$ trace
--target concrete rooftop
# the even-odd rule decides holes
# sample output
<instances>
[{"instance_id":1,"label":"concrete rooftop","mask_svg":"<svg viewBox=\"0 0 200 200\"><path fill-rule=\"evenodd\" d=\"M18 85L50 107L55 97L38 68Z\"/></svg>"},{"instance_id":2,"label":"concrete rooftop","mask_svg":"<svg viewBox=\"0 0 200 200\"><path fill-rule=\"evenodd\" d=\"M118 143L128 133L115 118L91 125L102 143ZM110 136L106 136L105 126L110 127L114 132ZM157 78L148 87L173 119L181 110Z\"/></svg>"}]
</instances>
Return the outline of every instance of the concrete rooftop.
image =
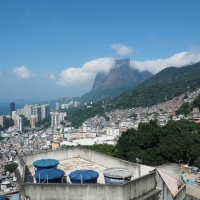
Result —
<instances>
[{"instance_id":1,"label":"concrete rooftop","mask_svg":"<svg viewBox=\"0 0 200 200\"><path fill-rule=\"evenodd\" d=\"M59 161L59 164L57 168L62 170L65 171L65 175L67 176L67 182L70 183L71 183L70 181L69 174L73 171L77 170L86 169L97 171L99 173L99 177L98 178L97 183L101 184L105 184L103 173L104 170L108 168L103 167L92 162L90 162L80 158L73 158L71 159ZM27 182L32 182L36 183L36 182L35 178L30 178L33 177L34 177L35 171L33 166L31 166L30 165L29 170L31 174L31 175L29 174L26 179L27 179ZM132 178L133 180L133 177Z\"/></svg>"}]
</instances>

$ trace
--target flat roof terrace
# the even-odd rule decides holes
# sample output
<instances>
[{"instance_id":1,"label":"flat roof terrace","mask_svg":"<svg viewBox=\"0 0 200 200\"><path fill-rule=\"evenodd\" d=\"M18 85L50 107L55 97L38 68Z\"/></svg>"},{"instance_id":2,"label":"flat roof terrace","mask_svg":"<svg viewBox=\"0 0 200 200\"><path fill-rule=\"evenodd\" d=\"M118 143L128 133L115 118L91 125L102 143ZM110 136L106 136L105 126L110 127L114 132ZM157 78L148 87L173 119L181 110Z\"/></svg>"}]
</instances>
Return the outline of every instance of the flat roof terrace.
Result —
<instances>
[{"instance_id":1,"label":"flat roof terrace","mask_svg":"<svg viewBox=\"0 0 200 200\"><path fill-rule=\"evenodd\" d=\"M59 161L57 168L62 170L64 171L66 176L67 176L67 182L70 183L71 183L69 176L70 173L76 170L82 170L84 169L93 170L99 173L99 176L97 180L97 183L101 184L105 184L103 172L106 168L102 166L96 164L92 162L90 162L80 158L73 158L71 159ZM31 166L28 168L31 175L30 177L30 174L27 175L28 177L26 177L27 182L29 182L36 183L36 182L35 178L30 179L31 176L34 177L35 171L34 166Z\"/></svg>"}]
</instances>

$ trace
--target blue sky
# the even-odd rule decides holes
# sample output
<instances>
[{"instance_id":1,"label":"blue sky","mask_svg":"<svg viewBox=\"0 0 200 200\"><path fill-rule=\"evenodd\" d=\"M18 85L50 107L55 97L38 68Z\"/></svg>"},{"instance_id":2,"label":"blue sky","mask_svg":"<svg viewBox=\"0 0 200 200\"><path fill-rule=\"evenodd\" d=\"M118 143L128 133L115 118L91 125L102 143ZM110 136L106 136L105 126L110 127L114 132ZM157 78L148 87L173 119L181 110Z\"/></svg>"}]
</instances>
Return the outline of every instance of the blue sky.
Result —
<instances>
[{"instance_id":1,"label":"blue sky","mask_svg":"<svg viewBox=\"0 0 200 200\"><path fill-rule=\"evenodd\" d=\"M191 1L187 0L170 0L166 1L156 0L69 0L31 0L20 0L16 1L6 0L0 0L0 82L1 86L0 93L0 98L53 98L69 96L80 96L91 90L96 73L101 72L107 72L113 67L114 59L131 58L131 66L140 70L148 70L153 73L157 73L165 67L174 66L180 67L192 63L200 61L200 36L199 16L200 0L195 0Z\"/></svg>"}]
</instances>

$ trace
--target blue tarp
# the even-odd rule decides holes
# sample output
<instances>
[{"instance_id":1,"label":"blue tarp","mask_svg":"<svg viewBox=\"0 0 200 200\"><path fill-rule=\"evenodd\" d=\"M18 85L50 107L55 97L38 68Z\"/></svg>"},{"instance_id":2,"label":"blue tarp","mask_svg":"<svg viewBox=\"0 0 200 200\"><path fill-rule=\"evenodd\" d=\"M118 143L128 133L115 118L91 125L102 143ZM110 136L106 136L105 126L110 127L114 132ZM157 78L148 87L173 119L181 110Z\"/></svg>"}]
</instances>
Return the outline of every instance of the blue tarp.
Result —
<instances>
[{"instance_id":1,"label":"blue tarp","mask_svg":"<svg viewBox=\"0 0 200 200\"><path fill-rule=\"evenodd\" d=\"M187 166L190 168L194 171L198 172L199 170L199 168L194 166Z\"/></svg>"},{"instance_id":2,"label":"blue tarp","mask_svg":"<svg viewBox=\"0 0 200 200\"><path fill-rule=\"evenodd\" d=\"M33 162L33 166L37 168L39 167L40 168L48 168L57 166L59 163L59 161L54 159L40 159L42 160L37 160Z\"/></svg>"},{"instance_id":3,"label":"blue tarp","mask_svg":"<svg viewBox=\"0 0 200 200\"><path fill-rule=\"evenodd\" d=\"M54 180L52 179L62 178L60 177L64 176L65 172L63 170L57 169L51 168L53 169L44 169L36 172L34 176L35 176L36 179L39 179L40 177L40 180L46 180L48 176L48 180Z\"/></svg>"},{"instance_id":4,"label":"blue tarp","mask_svg":"<svg viewBox=\"0 0 200 200\"><path fill-rule=\"evenodd\" d=\"M69 177L72 183L96 183L97 181L98 176L99 178L99 173L95 171L91 170L78 170L71 172L69 175Z\"/></svg>"},{"instance_id":5,"label":"blue tarp","mask_svg":"<svg viewBox=\"0 0 200 200\"><path fill-rule=\"evenodd\" d=\"M187 181L185 175L183 174L182 173L181 177L184 183L190 185L194 185L196 181L195 180L191 180Z\"/></svg>"}]
</instances>

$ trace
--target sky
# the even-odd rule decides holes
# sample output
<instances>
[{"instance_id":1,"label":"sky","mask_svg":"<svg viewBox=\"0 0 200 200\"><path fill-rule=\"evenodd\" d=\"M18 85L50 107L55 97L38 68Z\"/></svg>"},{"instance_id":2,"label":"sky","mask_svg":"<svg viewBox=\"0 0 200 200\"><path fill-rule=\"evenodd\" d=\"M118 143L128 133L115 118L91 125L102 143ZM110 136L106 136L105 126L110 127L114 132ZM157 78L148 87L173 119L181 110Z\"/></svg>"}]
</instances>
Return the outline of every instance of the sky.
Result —
<instances>
[{"instance_id":1,"label":"sky","mask_svg":"<svg viewBox=\"0 0 200 200\"><path fill-rule=\"evenodd\" d=\"M0 0L0 98L45 98L74 97L81 96L91 90L95 77L98 72L108 72L114 65L114 59L119 59L130 58L132 67L141 71L147 70L155 74L167 67L172 66L179 67L191 64L200 61L200 36L199 16L200 0L195 0L191 1L187 0L170 0L166 1L156 0L69 0L20 0L16 1L10 0Z\"/></svg>"}]
</instances>

